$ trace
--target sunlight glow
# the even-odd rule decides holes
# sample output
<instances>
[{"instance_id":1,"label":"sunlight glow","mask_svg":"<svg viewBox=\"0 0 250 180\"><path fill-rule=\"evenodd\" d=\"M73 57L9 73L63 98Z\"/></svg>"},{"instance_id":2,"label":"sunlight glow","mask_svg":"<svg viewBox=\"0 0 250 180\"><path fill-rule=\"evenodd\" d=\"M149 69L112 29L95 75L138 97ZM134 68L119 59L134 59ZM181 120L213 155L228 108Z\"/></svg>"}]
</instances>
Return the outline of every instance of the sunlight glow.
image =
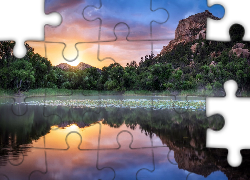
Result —
<instances>
[{"instance_id":1,"label":"sunlight glow","mask_svg":"<svg viewBox=\"0 0 250 180\"><path fill-rule=\"evenodd\" d=\"M72 66L77 66L79 64L79 60L77 59L71 62L65 62L68 64Z\"/></svg>"},{"instance_id":2,"label":"sunlight glow","mask_svg":"<svg viewBox=\"0 0 250 180\"><path fill-rule=\"evenodd\" d=\"M79 129L79 127L75 124L71 124L70 126L66 127L67 130L74 131L78 131Z\"/></svg>"},{"instance_id":3,"label":"sunlight glow","mask_svg":"<svg viewBox=\"0 0 250 180\"><path fill-rule=\"evenodd\" d=\"M53 125L55 126L51 126L52 131L54 129L58 129L58 125Z\"/></svg>"}]
</instances>

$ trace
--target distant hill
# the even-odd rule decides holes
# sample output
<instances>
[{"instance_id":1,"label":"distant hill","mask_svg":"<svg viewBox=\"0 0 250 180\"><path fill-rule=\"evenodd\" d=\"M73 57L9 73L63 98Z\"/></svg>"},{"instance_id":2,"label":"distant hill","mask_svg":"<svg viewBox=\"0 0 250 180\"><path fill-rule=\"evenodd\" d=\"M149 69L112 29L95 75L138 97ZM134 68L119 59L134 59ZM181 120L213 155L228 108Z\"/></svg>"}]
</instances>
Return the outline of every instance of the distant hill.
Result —
<instances>
[{"instance_id":1,"label":"distant hill","mask_svg":"<svg viewBox=\"0 0 250 180\"><path fill-rule=\"evenodd\" d=\"M72 66L66 63L60 63L60 64L55 67L57 67L63 70L67 70L66 71L71 69L76 70L85 70L85 69L93 67L94 66L92 66L88 64L86 64L82 62L81 62L76 66ZM100 73L101 71L101 69L97 68Z\"/></svg>"}]
</instances>

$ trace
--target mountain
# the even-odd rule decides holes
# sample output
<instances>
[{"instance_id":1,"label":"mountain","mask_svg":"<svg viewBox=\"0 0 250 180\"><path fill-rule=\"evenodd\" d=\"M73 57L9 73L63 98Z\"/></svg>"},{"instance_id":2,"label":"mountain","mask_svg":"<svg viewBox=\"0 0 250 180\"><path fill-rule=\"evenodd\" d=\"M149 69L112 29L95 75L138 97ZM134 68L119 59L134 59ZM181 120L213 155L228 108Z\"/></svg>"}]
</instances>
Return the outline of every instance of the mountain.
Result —
<instances>
[{"instance_id":1,"label":"mountain","mask_svg":"<svg viewBox=\"0 0 250 180\"><path fill-rule=\"evenodd\" d=\"M57 67L63 70L67 70L71 69L78 70L85 70L85 69L93 67L93 66L86 64L82 62L81 62L76 66L72 66L66 63L60 63L60 64L55 67ZM98 68L97 68L100 73L102 71Z\"/></svg>"},{"instance_id":2,"label":"mountain","mask_svg":"<svg viewBox=\"0 0 250 180\"><path fill-rule=\"evenodd\" d=\"M207 18L210 18L216 20L220 20L220 18L213 16L207 9L205 12L194 14L196 15L192 15L185 19L180 20L178 25L175 31L175 36L174 40L171 40L167 46L163 46L163 48L158 56L167 52L169 52L175 47L179 44L181 43L185 44L192 41L199 39L206 39L206 30Z\"/></svg>"}]
</instances>

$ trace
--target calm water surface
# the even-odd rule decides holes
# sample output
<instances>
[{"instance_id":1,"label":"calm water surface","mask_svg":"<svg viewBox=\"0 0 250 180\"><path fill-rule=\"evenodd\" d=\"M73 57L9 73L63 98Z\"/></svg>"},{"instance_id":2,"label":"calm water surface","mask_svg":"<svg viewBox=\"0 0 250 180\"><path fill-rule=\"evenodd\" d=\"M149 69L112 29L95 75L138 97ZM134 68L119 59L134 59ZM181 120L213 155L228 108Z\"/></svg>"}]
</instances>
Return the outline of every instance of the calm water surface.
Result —
<instances>
[{"instance_id":1,"label":"calm water surface","mask_svg":"<svg viewBox=\"0 0 250 180\"><path fill-rule=\"evenodd\" d=\"M11 179L25 180L30 179L58 179L62 180L75 179L108 179L144 179L237 179L249 179L250 174L247 170L249 166L248 151L242 151L244 161L240 167L232 168L227 162L227 149L206 149L206 128L221 129L225 123L220 116L207 118L204 110L188 110L167 108L163 109L145 108L103 107L49 106L39 105L30 102L39 102L43 100L78 100L83 97L73 97L34 98L25 99L26 105L19 99L20 104L12 105L14 100L10 98L3 99L0 106L0 179L6 180ZM100 96L85 97L85 99L138 99L138 97ZM153 99L145 96L140 99ZM152 97L166 99L171 97Z\"/></svg>"}]
</instances>

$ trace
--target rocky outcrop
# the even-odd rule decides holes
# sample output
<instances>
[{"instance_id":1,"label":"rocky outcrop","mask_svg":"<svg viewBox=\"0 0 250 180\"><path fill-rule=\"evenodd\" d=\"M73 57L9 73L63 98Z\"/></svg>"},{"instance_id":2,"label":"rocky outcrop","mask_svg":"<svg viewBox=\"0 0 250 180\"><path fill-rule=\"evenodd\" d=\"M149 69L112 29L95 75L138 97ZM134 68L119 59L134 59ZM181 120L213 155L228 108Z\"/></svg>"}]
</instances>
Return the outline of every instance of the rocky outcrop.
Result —
<instances>
[{"instance_id":1,"label":"rocky outcrop","mask_svg":"<svg viewBox=\"0 0 250 180\"><path fill-rule=\"evenodd\" d=\"M221 54L220 50L219 52L214 52L216 51L210 53L210 55L211 58L216 58L220 56Z\"/></svg>"},{"instance_id":2,"label":"rocky outcrop","mask_svg":"<svg viewBox=\"0 0 250 180\"><path fill-rule=\"evenodd\" d=\"M76 66L72 66L66 63L60 63L60 64L55 67L57 67L63 70L67 70L71 69L76 70L85 70L85 69L93 67L93 66L86 64L82 62L81 62ZM101 72L101 70L97 68L98 72Z\"/></svg>"},{"instance_id":3,"label":"rocky outcrop","mask_svg":"<svg viewBox=\"0 0 250 180\"><path fill-rule=\"evenodd\" d=\"M196 43L192 45L191 48L190 48L193 53L195 53L197 46L198 45L200 44L198 43ZM201 42L201 47L205 46L204 45L204 42Z\"/></svg>"},{"instance_id":4,"label":"rocky outcrop","mask_svg":"<svg viewBox=\"0 0 250 180\"><path fill-rule=\"evenodd\" d=\"M196 48L199 43L196 43L192 45L191 48L190 48L193 53L195 52Z\"/></svg>"},{"instance_id":5,"label":"rocky outcrop","mask_svg":"<svg viewBox=\"0 0 250 180\"><path fill-rule=\"evenodd\" d=\"M209 66L216 66L218 64L216 63L213 61L212 61Z\"/></svg>"},{"instance_id":6,"label":"rocky outcrop","mask_svg":"<svg viewBox=\"0 0 250 180\"><path fill-rule=\"evenodd\" d=\"M83 63L84 62L80 62L76 67L77 69L82 70L87 69L85 68L90 68L93 66Z\"/></svg>"},{"instance_id":7,"label":"rocky outcrop","mask_svg":"<svg viewBox=\"0 0 250 180\"><path fill-rule=\"evenodd\" d=\"M236 54L237 57L240 57L242 55L243 58L248 58L250 55L250 53L248 49L244 49L242 48L246 45L242 43L236 43L229 52L230 55L235 54Z\"/></svg>"},{"instance_id":8,"label":"rocky outcrop","mask_svg":"<svg viewBox=\"0 0 250 180\"><path fill-rule=\"evenodd\" d=\"M206 37L206 30L207 18L210 18L215 20L219 20L220 18L213 16L207 9L205 12L199 13L188 17L188 18L180 20L178 25L175 31L175 39L169 42L170 43L166 46L163 46L163 48L161 52L156 56L159 56L165 53L170 51L177 45L181 43L185 44L192 41L196 39L205 39Z\"/></svg>"},{"instance_id":9,"label":"rocky outcrop","mask_svg":"<svg viewBox=\"0 0 250 180\"><path fill-rule=\"evenodd\" d=\"M68 65L70 64L64 63L60 63L60 64L55 67L57 67L63 70L68 70L73 66Z\"/></svg>"},{"instance_id":10,"label":"rocky outcrop","mask_svg":"<svg viewBox=\"0 0 250 180\"><path fill-rule=\"evenodd\" d=\"M234 49L238 48L242 48L246 45L242 43L237 43L231 48Z\"/></svg>"}]
</instances>

